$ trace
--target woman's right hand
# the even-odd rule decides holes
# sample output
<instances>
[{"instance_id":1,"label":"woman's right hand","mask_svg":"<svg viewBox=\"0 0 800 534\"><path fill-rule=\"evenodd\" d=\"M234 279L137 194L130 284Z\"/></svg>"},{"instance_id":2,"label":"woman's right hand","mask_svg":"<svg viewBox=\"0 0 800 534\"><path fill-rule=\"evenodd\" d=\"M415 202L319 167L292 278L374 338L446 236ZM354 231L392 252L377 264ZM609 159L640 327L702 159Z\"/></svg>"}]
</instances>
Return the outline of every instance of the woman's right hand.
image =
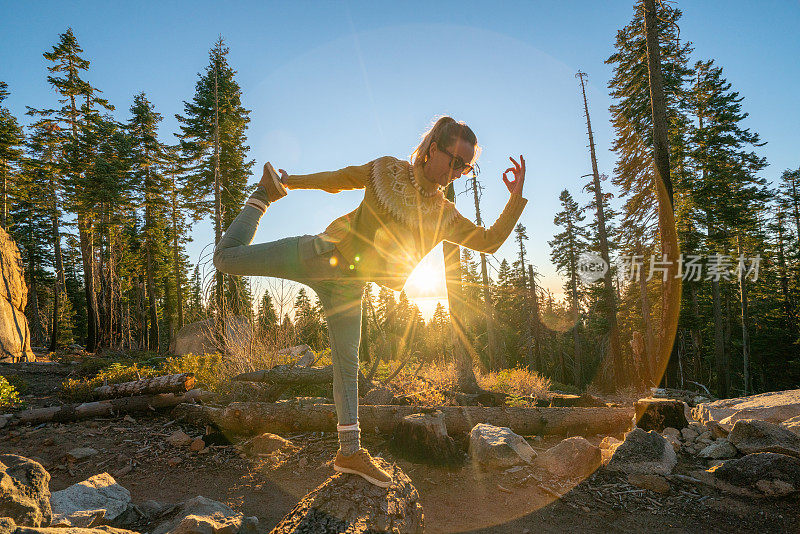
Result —
<instances>
[{"instance_id":1,"label":"woman's right hand","mask_svg":"<svg viewBox=\"0 0 800 534\"><path fill-rule=\"evenodd\" d=\"M283 169L278 169L278 170L280 174L280 178L281 182L285 185L287 184L288 173Z\"/></svg>"}]
</instances>

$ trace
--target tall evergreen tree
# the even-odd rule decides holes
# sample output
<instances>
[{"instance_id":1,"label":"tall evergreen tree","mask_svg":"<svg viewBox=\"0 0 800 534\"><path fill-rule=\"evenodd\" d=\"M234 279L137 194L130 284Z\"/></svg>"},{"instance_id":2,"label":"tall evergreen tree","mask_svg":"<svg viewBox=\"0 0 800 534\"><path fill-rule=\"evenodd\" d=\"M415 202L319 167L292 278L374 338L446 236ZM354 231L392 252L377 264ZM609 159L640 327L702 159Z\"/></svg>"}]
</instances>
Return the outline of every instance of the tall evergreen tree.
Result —
<instances>
[{"instance_id":1,"label":"tall evergreen tree","mask_svg":"<svg viewBox=\"0 0 800 534\"><path fill-rule=\"evenodd\" d=\"M563 209L554 217L554 224L564 229L561 233L556 234L552 240L548 242L551 247L551 259L557 270L568 277L564 287L571 310L574 349L573 364L573 375L575 386L582 386L582 363L579 333L581 321L580 316L581 302L584 295L578 279L578 260L581 254L588 250L588 232L582 223L585 218L583 211L569 193L565 188L559 198Z\"/></svg>"},{"instance_id":2,"label":"tall evergreen tree","mask_svg":"<svg viewBox=\"0 0 800 534\"><path fill-rule=\"evenodd\" d=\"M139 93L134 98L133 104L130 109L132 116L127 126L134 143L134 174L144 210L144 224L143 229L146 277L146 289L148 305L148 345L150 350L159 351L159 325L158 298L156 280L159 260L166 257L165 239L167 199L163 193L169 190L169 182L164 175L165 149L158 139L157 128L162 118L147 99L144 93Z\"/></svg>"},{"instance_id":3,"label":"tall evergreen tree","mask_svg":"<svg viewBox=\"0 0 800 534\"><path fill-rule=\"evenodd\" d=\"M13 194L14 183L19 171L23 150L24 134L16 119L6 107L2 106L2 102L8 97L9 93L7 83L0 81L0 226L7 230L10 226L8 216L10 198Z\"/></svg>"},{"instance_id":4,"label":"tall evergreen tree","mask_svg":"<svg viewBox=\"0 0 800 534\"><path fill-rule=\"evenodd\" d=\"M184 102L184 115L175 115L181 124L179 138L185 161L188 165L188 178L190 186L203 213L213 215L216 243L238 212L247 195L247 181L255 161L245 159L248 150L246 134L250 111L245 108L241 101L242 91L235 77L236 72L228 62L229 50L221 36L209 53L209 64L196 83L195 94L192 100ZM240 313L252 308L248 295L234 295L243 285L237 286L232 277L228 275L227 293L235 306L234 313ZM217 273L217 308L221 308L224 294L222 273Z\"/></svg>"},{"instance_id":5,"label":"tall evergreen tree","mask_svg":"<svg viewBox=\"0 0 800 534\"><path fill-rule=\"evenodd\" d=\"M87 321L86 347L91 353L96 349L99 338L99 316L95 286L94 231L96 212L94 178L90 163L96 140L93 134L94 125L91 117L100 109L113 110L113 106L97 95L101 92L82 78L82 73L88 70L90 62L81 56L83 52L71 28L59 36L59 42L49 51L42 55L53 64L47 68L51 74L47 79L60 96L61 107L56 113L62 125L62 131L66 132L64 167L65 187L71 209L76 214L80 241L80 249L84 274L83 278Z\"/></svg>"}]
</instances>

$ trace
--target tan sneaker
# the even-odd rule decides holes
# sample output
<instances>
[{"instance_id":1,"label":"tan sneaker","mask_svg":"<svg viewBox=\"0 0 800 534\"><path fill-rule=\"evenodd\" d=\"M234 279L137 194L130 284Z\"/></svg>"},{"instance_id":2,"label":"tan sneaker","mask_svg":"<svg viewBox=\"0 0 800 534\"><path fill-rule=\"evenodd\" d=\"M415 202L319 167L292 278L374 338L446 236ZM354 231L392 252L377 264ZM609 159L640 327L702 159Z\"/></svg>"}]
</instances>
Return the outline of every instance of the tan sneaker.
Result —
<instances>
[{"instance_id":1,"label":"tan sneaker","mask_svg":"<svg viewBox=\"0 0 800 534\"><path fill-rule=\"evenodd\" d=\"M261 182L265 187L269 201L273 202L287 195L287 191L280 179L280 177L271 164L268 162L264 164L263 175Z\"/></svg>"},{"instance_id":2,"label":"tan sneaker","mask_svg":"<svg viewBox=\"0 0 800 534\"><path fill-rule=\"evenodd\" d=\"M388 473L379 467L369 453L365 448L360 448L357 452L350 456L344 456L339 449L334 462L334 470L338 472L355 474L359 475L371 483L380 487L386 488L391 484L392 478Z\"/></svg>"}]
</instances>

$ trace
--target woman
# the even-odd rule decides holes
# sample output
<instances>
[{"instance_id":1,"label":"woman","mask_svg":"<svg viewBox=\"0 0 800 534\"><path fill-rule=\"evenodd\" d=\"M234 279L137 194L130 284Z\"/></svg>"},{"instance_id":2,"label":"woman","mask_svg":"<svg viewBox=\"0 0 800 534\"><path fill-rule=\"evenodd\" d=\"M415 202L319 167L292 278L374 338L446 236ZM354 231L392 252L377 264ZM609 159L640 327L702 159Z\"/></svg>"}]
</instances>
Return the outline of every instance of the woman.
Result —
<instances>
[{"instance_id":1,"label":"woman","mask_svg":"<svg viewBox=\"0 0 800 534\"><path fill-rule=\"evenodd\" d=\"M290 175L280 168L280 177L268 161L258 187L217 245L214 254L214 265L220 271L236 275L256 275L290 279L307 285L315 291L323 307L329 332L334 375L333 391L338 420L339 449L334 462L335 471L356 474L381 487L389 487L391 476L378 467L366 449L361 447L358 417L358 352L361 328L361 297L366 284L371 281L399 291L409 274L424 256L443 239L481 252L494 253L510 234L528 201L522 195L526 164L522 157L503 173L503 180L511 195L505 208L495 223L488 229L475 225L456 210L455 205L444 197L443 190L452 181L471 172L478 148L476 136L468 126L449 117L441 117L425 135L413 153L411 163L388 156L336 171L302 175ZM332 193L365 188L365 197L355 210L336 219L321 234L290 237L269 243L250 245L261 217L269 204L285 196L288 189L321 189ZM513 182L505 176L513 172Z\"/></svg>"}]
</instances>

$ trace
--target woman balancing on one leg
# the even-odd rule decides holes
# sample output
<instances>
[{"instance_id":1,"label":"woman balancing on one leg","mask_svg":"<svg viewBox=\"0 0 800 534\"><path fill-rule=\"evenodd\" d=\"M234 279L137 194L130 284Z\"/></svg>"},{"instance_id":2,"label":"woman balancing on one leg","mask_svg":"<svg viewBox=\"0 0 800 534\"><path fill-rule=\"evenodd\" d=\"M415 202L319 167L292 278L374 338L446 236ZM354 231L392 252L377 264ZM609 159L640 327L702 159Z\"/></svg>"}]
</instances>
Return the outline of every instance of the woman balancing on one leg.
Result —
<instances>
[{"instance_id":1,"label":"woman balancing on one leg","mask_svg":"<svg viewBox=\"0 0 800 534\"><path fill-rule=\"evenodd\" d=\"M377 466L366 449L361 447L358 414L358 355L361 327L361 297L366 284L371 281L394 290L400 290L413 269L432 248L444 240L486 253L494 253L511 233L527 202L522 196L526 161L521 157L501 176L511 195L498 220L488 229L475 225L457 211L455 205L444 197L443 188L460 176L470 174L478 146L475 134L468 126L449 117L441 117L425 135L413 153L411 163L388 156L381 157L363 165L306 175L289 175L280 168L280 177L268 162L258 187L217 245L214 254L214 266L221 271L233 275L268 276L293 280L305 284L315 291L323 307L329 332L334 375L333 391L338 420L339 449L334 462L335 471L356 474L381 487L389 487L391 476ZM250 245L258 224L268 205L286 195L286 189L321 189L331 193L364 188L364 199L355 210L334 220L322 234L283 238L274 242ZM514 181L507 178L508 172L513 173Z\"/></svg>"}]
</instances>

